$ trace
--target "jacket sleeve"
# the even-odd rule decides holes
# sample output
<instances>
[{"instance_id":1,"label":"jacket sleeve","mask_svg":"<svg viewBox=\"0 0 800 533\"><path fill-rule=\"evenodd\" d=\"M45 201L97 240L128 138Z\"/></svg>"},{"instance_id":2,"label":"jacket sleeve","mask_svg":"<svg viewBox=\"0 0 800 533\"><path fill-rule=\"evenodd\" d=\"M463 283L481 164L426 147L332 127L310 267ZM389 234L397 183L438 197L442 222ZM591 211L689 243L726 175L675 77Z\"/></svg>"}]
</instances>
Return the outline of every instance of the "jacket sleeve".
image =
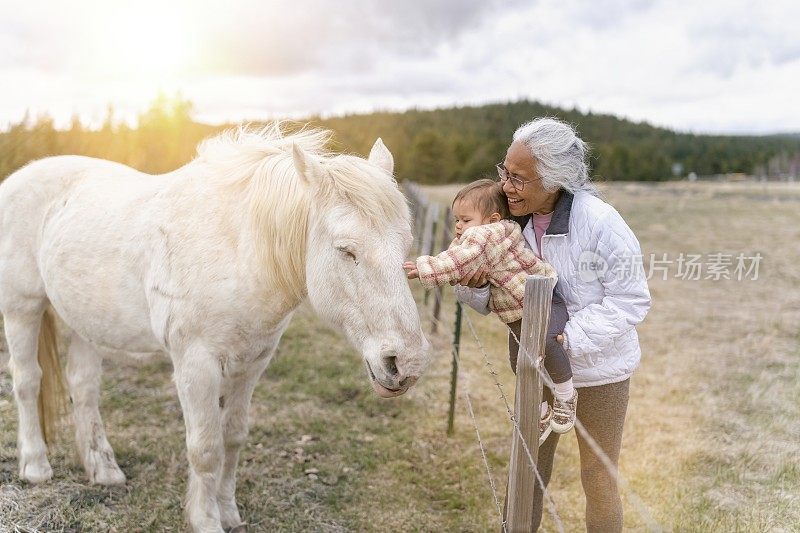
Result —
<instances>
[{"instance_id":1,"label":"jacket sleeve","mask_svg":"<svg viewBox=\"0 0 800 533\"><path fill-rule=\"evenodd\" d=\"M416 263L420 281L424 287L430 289L454 281L460 280L467 274L473 272L482 266L484 262L483 254L487 240L485 235L479 232L471 232L463 242L452 247L436 256L421 256L417 258Z\"/></svg>"},{"instance_id":2,"label":"jacket sleeve","mask_svg":"<svg viewBox=\"0 0 800 533\"><path fill-rule=\"evenodd\" d=\"M598 268L586 270L579 267L577 276L594 276L603 286L604 296L601 302L588 305L571 315L564 329L565 349L575 354L588 354L600 351L615 339L641 322L650 308L651 299L643 266L640 245L630 228L616 211L611 211L599 221L596 227L596 245L594 250L584 251L580 262L594 262ZM583 279L586 283L594 279Z\"/></svg>"}]
</instances>

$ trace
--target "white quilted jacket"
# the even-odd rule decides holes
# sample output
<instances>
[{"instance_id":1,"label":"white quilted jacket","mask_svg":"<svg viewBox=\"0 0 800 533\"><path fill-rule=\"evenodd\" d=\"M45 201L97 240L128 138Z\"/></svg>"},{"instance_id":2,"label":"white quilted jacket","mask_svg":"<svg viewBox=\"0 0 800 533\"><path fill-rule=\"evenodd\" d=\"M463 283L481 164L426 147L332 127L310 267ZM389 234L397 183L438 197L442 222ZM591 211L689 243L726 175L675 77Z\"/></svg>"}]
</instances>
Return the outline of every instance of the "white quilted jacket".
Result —
<instances>
[{"instance_id":1,"label":"white quilted jacket","mask_svg":"<svg viewBox=\"0 0 800 533\"><path fill-rule=\"evenodd\" d=\"M635 326L643 320L650 307L651 299L643 269L640 245L634 234L616 210L602 200L588 193L580 192L574 195L563 191L556 205L550 225L542 238L541 257L555 268L559 276L557 289L566 302L569 318L564 331L566 351L570 356L575 387L594 386L618 382L629 378L640 363L641 351ZM487 313L488 291L457 286L456 294L459 299L482 313ZM538 251L529 216L517 220L522 226L527 243L534 251Z\"/></svg>"}]
</instances>

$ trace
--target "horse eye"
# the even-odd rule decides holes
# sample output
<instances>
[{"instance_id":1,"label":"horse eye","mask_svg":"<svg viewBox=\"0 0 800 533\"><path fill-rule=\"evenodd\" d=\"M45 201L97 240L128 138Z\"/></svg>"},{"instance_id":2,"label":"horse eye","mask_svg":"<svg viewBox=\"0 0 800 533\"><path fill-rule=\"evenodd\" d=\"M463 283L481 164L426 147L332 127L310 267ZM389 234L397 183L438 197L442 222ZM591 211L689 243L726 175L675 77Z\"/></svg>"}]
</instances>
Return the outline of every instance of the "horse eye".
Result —
<instances>
[{"instance_id":1,"label":"horse eye","mask_svg":"<svg viewBox=\"0 0 800 533\"><path fill-rule=\"evenodd\" d=\"M351 250L346 247L340 246L342 247L337 247L338 252L339 251L357 264L359 264L355 255Z\"/></svg>"}]
</instances>

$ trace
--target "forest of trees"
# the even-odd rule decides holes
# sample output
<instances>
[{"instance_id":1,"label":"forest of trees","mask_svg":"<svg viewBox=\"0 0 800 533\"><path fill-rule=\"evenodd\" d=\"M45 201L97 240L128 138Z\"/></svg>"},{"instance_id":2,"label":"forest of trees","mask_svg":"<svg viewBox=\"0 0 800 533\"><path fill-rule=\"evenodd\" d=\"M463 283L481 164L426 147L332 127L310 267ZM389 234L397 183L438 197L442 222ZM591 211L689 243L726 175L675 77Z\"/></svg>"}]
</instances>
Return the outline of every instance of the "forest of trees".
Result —
<instances>
[{"instance_id":1,"label":"forest of trees","mask_svg":"<svg viewBox=\"0 0 800 533\"><path fill-rule=\"evenodd\" d=\"M776 157L800 154L800 136L719 136L684 134L607 115L560 109L524 99L517 102L431 110L411 110L403 112L379 112L330 118L309 117L306 122L335 131L332 149L366 155L375 139L380 136L394 154L398 178L427 183L466 182L484 174L493 175L495 163L502 160L513 132L521 123L534 117L555 116L572 123L591 147L591 169L595 179L652 181L673 179L673 165L680 164L684 175L691 172L703 175L734 172L751 173ZM130 127L116 120L111 107L101 128L91 130L75 118L68 129L57 129L49 117L26 118L0 133L0 180L33 159L58 154L80 154L114 160L149 173L162 173L178 167L192 159L199 140L234 125L211 126L193 120L193 105L184 99L160 96L138 119L138 127Z\"/></svg>"}]
</instances>

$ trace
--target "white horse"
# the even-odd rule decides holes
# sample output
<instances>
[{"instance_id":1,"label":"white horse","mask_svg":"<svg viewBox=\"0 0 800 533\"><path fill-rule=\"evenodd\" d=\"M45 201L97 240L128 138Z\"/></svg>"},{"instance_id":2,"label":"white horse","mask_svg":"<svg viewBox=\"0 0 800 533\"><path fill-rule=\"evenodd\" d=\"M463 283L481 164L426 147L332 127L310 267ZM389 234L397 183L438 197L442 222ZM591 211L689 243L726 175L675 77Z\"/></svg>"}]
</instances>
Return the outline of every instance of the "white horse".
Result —
<instances>
[{"instance_id":1,"label":"white horse","mask_svg":"<svg viewBox=\"0 0 800 533\"><path fill-rule=\"evenodd\" d=\"M71 333L65 373L73 406L76 442L91 483L118 484L126 481L106 437L98 406L102 353L111 350L139 353L167 352L173 362L175 382L185 419L189 469L186 515L194 531L217 531L242 525L235 499L235 473L240 449L248 433L247 414L254 386L269 362L293 312L307 295L316 312L342 331L363 356L371 385L383 398L402 394L415 383L429 362L428 347L402 266L411 242L409 209L393 178L393 156L378 138L368 159L324 152L328 133L314 130L284 136L277 125L259 131L241 130L204 141L195 160L172 173L153 177L117 163L77 156L59 156L36 161L11 175L0 186L0 310L3 314L19 418L19 477L37 484L52 477L44 431L49 425L60 364L55 358L52 307Z\"/></svg>"}]
</instances>

